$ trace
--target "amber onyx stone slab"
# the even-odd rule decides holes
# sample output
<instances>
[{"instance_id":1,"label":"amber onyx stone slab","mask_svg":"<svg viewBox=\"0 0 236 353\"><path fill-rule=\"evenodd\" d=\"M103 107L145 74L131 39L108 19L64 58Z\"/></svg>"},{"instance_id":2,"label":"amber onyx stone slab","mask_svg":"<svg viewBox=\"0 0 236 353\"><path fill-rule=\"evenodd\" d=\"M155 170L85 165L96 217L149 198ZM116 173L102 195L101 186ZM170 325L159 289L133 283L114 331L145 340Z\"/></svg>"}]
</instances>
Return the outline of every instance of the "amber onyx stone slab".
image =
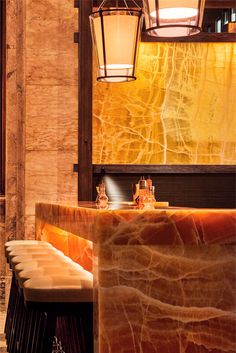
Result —
<instances>
[{"instance_id":1,"label":"amber onyx stone slab","mask_svg":"<svg viewBox=\"0 0 236 353\"><path fill-rule=\"evenodd\" d=\"M36 208L37 223L37 238L44 238L49 226L55 226L65 232L69 232L87 241L93 241L94 258L94 289L96 304L95 316L96 322L95 337L99 353L215 353L236 352L236 255L236 210L205 210L171 208L163 210L140 210L131 208L100 210L93 208L91 204L84 204L73 206L38 204ZM61 247L61 232L53 236L54 245ZM81 255L81 248L75 241L72 253Z\"/></svg>"},{"instance_id":2,"label":"amber onyx stone slab","mask_svg":"<svg viewBox=\"0 0 236 353\"><path fill-rule=\"evenodd\" d=\"M236 85L236 43L141 43L139 51L136 76L137 80L128 84L123 83L117 85L95 82L96 74L94 70L93 109L93 164L100 164L235 164L236 130L236 103L235 99Z\"/></svg>"}]
</instances>

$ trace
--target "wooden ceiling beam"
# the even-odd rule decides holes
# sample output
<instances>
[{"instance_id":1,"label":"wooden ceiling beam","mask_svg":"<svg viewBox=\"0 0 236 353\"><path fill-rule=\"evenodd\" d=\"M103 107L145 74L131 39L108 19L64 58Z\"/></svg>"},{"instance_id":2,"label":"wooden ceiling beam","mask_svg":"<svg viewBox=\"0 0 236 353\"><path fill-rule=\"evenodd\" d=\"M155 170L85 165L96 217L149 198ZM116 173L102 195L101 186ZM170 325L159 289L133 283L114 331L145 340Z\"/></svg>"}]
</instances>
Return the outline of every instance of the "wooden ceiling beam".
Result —
<instances>
[{"instance_id":1,"label":"wooden ceiling beam","mask_svg":"<svg viewBox=\"0 0 236 353\"><path fill-rule=\"evenodd\" d=\"M236 8L236 0L206 0L205 8L216 8L214 9L221 8ZM101 1L102 0L94 0L93 3L94 7L98 7L100 5ZM106 3L110 6L114 6L114 0L111 0ZM75 0L74 3L75 3L75 7L78 7L79 3L79 0ZM142 8L142 1L140 0L136 0L136 4L137 2ZM134 3L133 2L132 0L131 0L126 0L126 1L129 5ZM123 2L120 0L120 4L121 3ZM110 5L109 4L110 2Z\"/></svg>"},{"instance_id":2,"label":"wooden ceiling beam","mask_svg":"<svg viewBox=\"0 0 236 353\"><path fill-rule=\"evenodd\" d=\"M205 8L216 8L214 9L220 8L218 9L225 8L236 8L236 1L234 0L206 0Z\"/></svg>"}]
</instances>

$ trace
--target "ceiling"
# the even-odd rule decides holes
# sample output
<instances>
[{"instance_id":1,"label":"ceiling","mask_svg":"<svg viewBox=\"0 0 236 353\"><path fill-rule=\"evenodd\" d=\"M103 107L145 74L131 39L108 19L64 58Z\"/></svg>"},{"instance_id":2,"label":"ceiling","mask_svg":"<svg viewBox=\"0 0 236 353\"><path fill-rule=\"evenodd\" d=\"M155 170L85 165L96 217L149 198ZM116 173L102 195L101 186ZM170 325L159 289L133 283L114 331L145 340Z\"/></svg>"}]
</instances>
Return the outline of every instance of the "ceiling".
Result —
<instances>
[{"instance_id":1,"label":"ceiling","mask_svg":"<svg viewBox=\"0 0 236 353\"><path fill-rule=\"evenodd\" d=\"M236 8L236 0L206 0L205 7L206 8ZM93 3L95 7L100 5L102 1L100 0L93 0ZM106 3L106 5L112 6L116 0L108 0ZM131 6L135 3L131 0L126 0L127 4L131 5ZM141 6L142 6L142 1L140 0L135 0L138 5ZM122 5L122 1L124 4L124 0L119 0L119 5L123 6Z\"/></svg>"}]
</instances>

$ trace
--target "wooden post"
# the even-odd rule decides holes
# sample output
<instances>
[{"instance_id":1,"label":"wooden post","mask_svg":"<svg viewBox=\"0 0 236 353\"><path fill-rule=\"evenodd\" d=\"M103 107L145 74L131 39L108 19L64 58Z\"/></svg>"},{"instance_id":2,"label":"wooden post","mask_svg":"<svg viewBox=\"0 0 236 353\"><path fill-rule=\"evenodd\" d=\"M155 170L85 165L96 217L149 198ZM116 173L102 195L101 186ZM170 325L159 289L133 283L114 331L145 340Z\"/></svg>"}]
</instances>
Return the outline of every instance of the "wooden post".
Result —
<instances>
[{"instance_id":1,"label":"wooden post","mask_svg":"<svg viewBox=\"0 0 236 353\"><path fill-rule=\"evenodd\" d=\"M0 49L1 47L0 54L0 66L1 70L0 87L1 96L0 107L0 195L5 195L5 155L6 151L5 144L6 143L5 139L6 131L5 133L6 125L6 116L5 118L6 112L6 73L6 5L5 0L2 0L0 6Z\"/></svg>"},{"instance_id":2,"label":"wooden post","mask_svg":"<svg viewBox=\"0 0 236 353\"><path fill-rule=\"evenodd\" d=\"M89 17L93 9L93 0L79 0L79 104L78 145L78 197L79 201L92 200L92 42L90 30Z\"/></svg>"}]
</instances>

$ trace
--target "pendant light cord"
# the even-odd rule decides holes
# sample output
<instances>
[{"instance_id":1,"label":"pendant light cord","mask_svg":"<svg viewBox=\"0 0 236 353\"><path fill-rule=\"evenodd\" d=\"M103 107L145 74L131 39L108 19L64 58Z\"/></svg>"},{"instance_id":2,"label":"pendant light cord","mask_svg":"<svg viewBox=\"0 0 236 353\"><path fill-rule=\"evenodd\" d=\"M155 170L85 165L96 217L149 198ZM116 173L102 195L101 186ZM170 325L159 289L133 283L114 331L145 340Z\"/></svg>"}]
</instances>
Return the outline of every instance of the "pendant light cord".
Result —
<instances>
[{"instance_id":1,"label":"pendant light cord","mask_svg":"<svg viewBox=\"0 0 236 353\"><path fill-rule=\"evenodd\" d=\"M141 10L141 7L139 6L135 0L132 0L132 1L135 5L137 8Z\"/></svg>"},{"instance_id":2,"label":"pendant light cord","mask_svg":"<svg viewBox=\"0 0 236 353\"><path fill-rule=\"evenodd\" d=\"M103 0L98 9L98 10L102 10L101 9L105 4L107 1L108 0Z\"/></svg>"}]
</instances>

